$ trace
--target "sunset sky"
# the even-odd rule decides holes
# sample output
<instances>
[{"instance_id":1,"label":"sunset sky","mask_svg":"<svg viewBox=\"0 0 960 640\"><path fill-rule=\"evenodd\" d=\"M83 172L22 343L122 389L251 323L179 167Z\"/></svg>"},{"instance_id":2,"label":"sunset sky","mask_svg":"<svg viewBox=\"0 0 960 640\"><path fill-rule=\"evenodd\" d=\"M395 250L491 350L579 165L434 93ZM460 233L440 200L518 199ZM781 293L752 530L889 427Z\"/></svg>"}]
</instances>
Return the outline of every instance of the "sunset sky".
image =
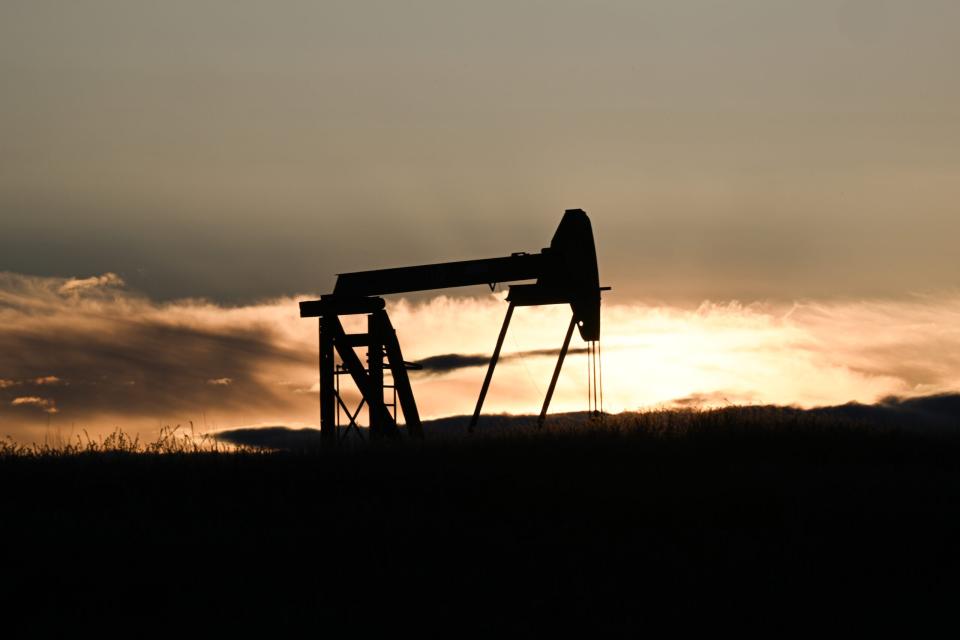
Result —
<instances>
[{"instance_id":1,"label":"sunset sky","mask_svg":"<svg viewBox=\"0 0 960 640\"><path fill-rule=\"evenodd\" d=\"M240 0L46 2L5 0L0 9L0 435L26 440L119 426L148 436L161 425L193 423L205 429L267 424L317 426L316 322L297 318L297 301L329 292L337 272L536 251L547 245L564 209L581 207L592 217L604 285L604 378L607 409L769 402L809 406L960 389L960 303L956 248L960 225L960 4L946 0L551 1L263 2ZM408 359L490 353L505 309L502 293L479 288L390 300L388 308ZM497 374L486 407L491 411L529 412L538 410L554 360L526 352L559 347L568 309L520 309ZM412 383L425 417L469 413L480 386L482 366L417 374ZM586 408L586 361L577 353L569 359L553 406L557 411Z\"/></svg>"}]
</instances>

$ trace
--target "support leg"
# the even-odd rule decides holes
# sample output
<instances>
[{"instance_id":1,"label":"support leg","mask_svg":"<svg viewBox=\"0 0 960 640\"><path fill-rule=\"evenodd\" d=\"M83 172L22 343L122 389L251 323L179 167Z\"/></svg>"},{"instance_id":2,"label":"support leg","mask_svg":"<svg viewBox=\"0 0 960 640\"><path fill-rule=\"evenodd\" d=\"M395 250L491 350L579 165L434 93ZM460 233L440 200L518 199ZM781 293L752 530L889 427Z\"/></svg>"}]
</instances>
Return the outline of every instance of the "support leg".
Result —
<instances>
[{"instance_id":1,"label":"support leg","mask_svg":"<svg viewBox=\"0 0 960 640\"><path fill-rule=\"evenodd\" d=\"M418 410L395 330L385 311L382 310L374 313L371 317L377 319L387 357L391 367L395 388L409 435L415 438L423 438L422 426Z\"/></svg>"},{"instance_id":2,"label":"support leg","mask_svg":"<svg viewBox=\"0 0 960 640\"><path fill-rule=\"evenodd\" d=\"M394 436L398 434L396 423L384 404L382 391L379 398L371 393L369 377L360 359L348 342L342 326L337 316L331 316L330 323L334 341L334 345L345 367L351 376L362 396L366 400L371 420L379 421L384 427L383 434L387 436Z\"/></svg>"},{"instance_id":3,"label":"support leg","mask_svg":"<svg viewBox=\"0 0 960 640\"><path fill-rule=\"evenodd\" d=\"M560 351L558 361L551 380L538 420L538 427L542 427L545 420L546 414L554 392L562 366L563 362L565 358L576 322L575 317L572 317Z\"/></svg>"},{"instance_id":4,"label":"support leg","mask_svg":"<svg viewBox=\"0 0 960 640\"><path fill-rule=\"evenodd\" d=\"M369 392L374 400L379 399L382 403L384 386L383 349L382 324L377 317L378 313L368 315L368 334L369 338L367 354L368 364ZM381 438L386 428L384 424L382 415L372 409L369 413L370 436L371 440Z\"/></svg>"},{"instance_id":5,"label":"support leg","mask_svg":"<svg viewBox=\"0 0 960 640\"><path fill-rule=\"evenodd\" d=\"M480 393L474 413L469 424L468 431L472 433L479 419L481 411L501 350L514 309L514 303L510 302L498 338Z\"/></svg>"},{"instance_id":6,"label":"support leg","mask_svg":"<svg viewBox=\"0 0 960 640\"><path fill-rule=\"evenodd\" d=\"M335 332L329 317L321 317L319 321L319 365L321 441L324 447L332 447L336 445L337 439L335 415L336 403L336 397L334 369L334 340Z\"/></svg>"}]
</instances>

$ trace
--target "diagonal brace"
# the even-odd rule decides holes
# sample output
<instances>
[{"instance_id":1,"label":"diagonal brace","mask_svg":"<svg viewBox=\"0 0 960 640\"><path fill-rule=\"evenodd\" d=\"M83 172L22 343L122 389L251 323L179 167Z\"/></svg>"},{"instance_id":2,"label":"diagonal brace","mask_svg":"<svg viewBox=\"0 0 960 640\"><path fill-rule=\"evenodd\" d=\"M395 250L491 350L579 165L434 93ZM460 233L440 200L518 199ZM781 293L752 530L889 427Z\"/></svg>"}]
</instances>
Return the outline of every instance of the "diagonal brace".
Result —
<instances>
[{"instance_id":1,"label":"diagonal brace","mask_svg":"<svg viewBox=\"0 0 960 640\"><path fill-rule=\"evenodd\" d=\"M574 328L577 324L576 320L576 316L573 316L568 327L555 369L537 422L538 427L542 427L551 401L566 354L568 350Z\"/></svg>"},{"instance_id":2,"label":"diagonal brace","mask_svg":"<svg viewBox=\"0 0 960 640\"><path fill-rule=\"evenodd\" d=\"M373 416L384 428L384 434L393 436L398 434L396 423L387 409L382 397L378 398L372 392L369 378L359 358L351 347L346 342L345 333L339 318L333 316L329 318L329 327L334 335L334 345L345 367L350 374L362 397L366 399L370 411Z\"/></svg>"},{"instance_id":3,"label":"diagonal brace","mask_svg":"<svg viewBox=\"0 0 960 640\"><path fill-rule=\"evenodd\" d=\"M468 427L468 432L472 433L479 419L482 407L491 382L494 370L498 360L507 331L515 306L514 302L510 302L488 368L480 393L475 410Z\"/></svg>"}]
</instances>

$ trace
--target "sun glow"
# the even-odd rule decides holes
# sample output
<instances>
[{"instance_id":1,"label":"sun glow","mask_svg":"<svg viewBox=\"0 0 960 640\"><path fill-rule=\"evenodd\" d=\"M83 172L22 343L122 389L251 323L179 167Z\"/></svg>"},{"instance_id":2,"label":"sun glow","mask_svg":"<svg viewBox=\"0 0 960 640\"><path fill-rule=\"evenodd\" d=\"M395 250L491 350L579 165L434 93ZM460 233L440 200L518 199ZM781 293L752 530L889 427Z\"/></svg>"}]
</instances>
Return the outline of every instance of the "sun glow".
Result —
<instances>
[{"instance_id":1,"label":"sun glow","mask_svg":"<svg viewBox=\"0 0 960 640\"><path fill-rule=\"evenodd\" d=\"M209 430L247 424L316 426L318 415L317 323L297 317L297 298L282 298L242 307L224 307L206 301L186 300L161 304L130 292L113 279L89 279L84 287L64 287L68 280L0 274L0 417L8 435L34 441L53 429L107 433L118 425L148 438L164 425L189 424ZM765 403L813 406L951 391L960 388L960 294L954 293L887 301L806 302L789 305L705 303L694 309L618 302L613 294L603 304L602 374L604 409L613 412L660 406L720 406L728 404ZM423 418L471 414L506 308L502 293L476 298L437 297L426 301L390 300L387 307L407 361L438 360L455 365L412 374L412 386ZM535 413L540 409L570 315L568 306L517 308L484 408L485 412ZM550 411L579 411L587 407L587 374L583 343L575 336ZM347 331L364 331L363 316L345 317Z\"/></svg>"},{"instance_id":2,"label":"sun glow","mask_svg":"<svg viewBox=\"0 0 960 640\"><path fill-rule=\"evenodd\" d=\"M960 318L960 307L955 299L917 299L910 302L776 305L704 304L694 310L652 306L604 304L602 353L605 409L617 411L664 405L714 406L727 404L768 403L814 406L852 401L871 402L891 394L908 395L955 389L960 380L958 363L939 356L941 367L905 372L896 358L900 352L926 353L934 363L938 343L960 344L956 320ZM457 301L441 298L416 308L401 302L394 307L399 332L407 316L413 326L427 321L430 330L421 333L428 342L413 339L415 352L444 352L444 343L472 353L491 350L503 308L497 301ZM554 364L552 357L513 359L498 367L487 405L490 411L536 411ZM557 347L570 311L563 307L525 310L517 316L503 353ZM442 380L420 379L416 385L425 390L427 414L466 413L483 374L480 368L448 373ZM566 362L552 407L556 410L580 410L586 408L586 356L573 355ZM925 334L915 332L917 316L928 318L937 331ZM448 399L467 396L458 411Z\"/></svg>"}]
</instances>

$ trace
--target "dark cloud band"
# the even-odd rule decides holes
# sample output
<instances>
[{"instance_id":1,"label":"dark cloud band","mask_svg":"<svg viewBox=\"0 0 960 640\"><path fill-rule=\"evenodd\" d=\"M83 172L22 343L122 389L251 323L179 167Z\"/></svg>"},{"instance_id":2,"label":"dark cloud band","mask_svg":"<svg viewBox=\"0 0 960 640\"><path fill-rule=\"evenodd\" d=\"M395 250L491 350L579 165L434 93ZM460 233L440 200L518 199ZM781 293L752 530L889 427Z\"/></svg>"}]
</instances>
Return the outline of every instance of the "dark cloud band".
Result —
<instances>
[{"instance_id":1,"label":"dark cloud band","mask_svg":"<svg viewBox=\"0 0 960 640\"><path fill-rule=\"evenodd\" d=\"M423 373L437 375L464 368L480 366L486 366L490 361L491 356L487 354L462 354L453 353L433 356L422 359L417 362L422 368ZM522 359L528 357L557 357L560 349L540 349L538 350L530 350L500 355L500 361L508 361ZM587 352L586 347L568 349L568 355L582 354Z\"/></svg>"}]
</instances>

